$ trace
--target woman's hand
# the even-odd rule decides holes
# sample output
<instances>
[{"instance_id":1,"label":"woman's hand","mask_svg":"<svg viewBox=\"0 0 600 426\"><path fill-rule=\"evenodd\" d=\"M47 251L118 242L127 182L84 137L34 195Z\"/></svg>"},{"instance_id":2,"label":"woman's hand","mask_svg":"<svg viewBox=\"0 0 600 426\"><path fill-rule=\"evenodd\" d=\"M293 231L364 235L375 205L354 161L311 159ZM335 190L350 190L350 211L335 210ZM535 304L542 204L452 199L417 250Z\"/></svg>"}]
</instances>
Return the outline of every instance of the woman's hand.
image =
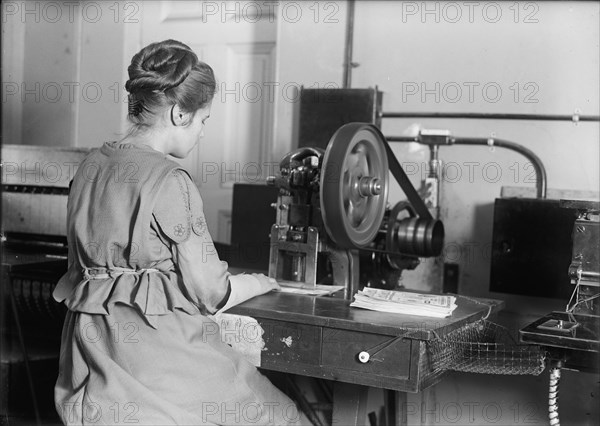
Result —
<instances>
[{"instance_id":1,"label":"woman's hand","mask_svg":"<svg viewBox=\"0 0 600 426\"><path fill-rule=\"evenodd\" d=\"M219 312L223 312L248 300L255 297L269 292L273 290L280 290L280 287L277 281L262 274L241 274L239 275L230 275L229 278L231 290L230 296L224 306L219 309Z\"/></svg>"},{"instance_id":2,"label":"woman's hand","mask_svg":"<svg viewBox=\"0 0 600 426\"><path fill-rule=\"evenodd\" d=\"M267 277L263 274L251 274L260 282L260 286L257 295L265 294L273 290L279 291L281 289L280 286L275 279Z\"/></svg>"}]
</instances>

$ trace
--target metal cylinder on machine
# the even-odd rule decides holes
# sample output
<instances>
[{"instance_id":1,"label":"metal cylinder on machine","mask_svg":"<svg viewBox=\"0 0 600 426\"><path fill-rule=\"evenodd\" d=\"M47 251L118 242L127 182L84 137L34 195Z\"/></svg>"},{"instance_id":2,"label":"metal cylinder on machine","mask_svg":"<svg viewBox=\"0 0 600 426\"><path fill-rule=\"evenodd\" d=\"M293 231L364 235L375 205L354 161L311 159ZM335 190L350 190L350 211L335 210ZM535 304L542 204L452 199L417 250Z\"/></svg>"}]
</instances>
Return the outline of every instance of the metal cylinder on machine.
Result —
<instances>
[{"instance_id":1,"label":"metal cylinder on machine","mask_svg":"<svg viewBox=\"0 0 600 426\"><path fill-rule=\"evenodd\" d=\"M420 257L427 257L438 256L442 252L444 237L444 228L441 221L434 219L427 219L416 217L411 217L397 221L394 227L395 242L394 246L399 253L416 255Z\"/></svg>"}]
</instances>

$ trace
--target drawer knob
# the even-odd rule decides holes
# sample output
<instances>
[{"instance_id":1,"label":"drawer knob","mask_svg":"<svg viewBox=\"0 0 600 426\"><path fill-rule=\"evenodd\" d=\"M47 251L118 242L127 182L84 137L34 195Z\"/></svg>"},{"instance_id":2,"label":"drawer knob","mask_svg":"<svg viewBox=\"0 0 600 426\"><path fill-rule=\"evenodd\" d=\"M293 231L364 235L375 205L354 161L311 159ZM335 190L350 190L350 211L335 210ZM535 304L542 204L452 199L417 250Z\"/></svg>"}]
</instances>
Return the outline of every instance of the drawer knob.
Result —
<instances>
[{"instance_id":1,"label":"drawer knob","mask_svg":"<svg viewBox=\"0 0 600 426\"><path fill-rule=\"evenodd\" d=\"M366 363L369 361L370 357L369 353L366 351L362 351L358 354L358 358L361 363Z\"/></svg>"}]
</instances>

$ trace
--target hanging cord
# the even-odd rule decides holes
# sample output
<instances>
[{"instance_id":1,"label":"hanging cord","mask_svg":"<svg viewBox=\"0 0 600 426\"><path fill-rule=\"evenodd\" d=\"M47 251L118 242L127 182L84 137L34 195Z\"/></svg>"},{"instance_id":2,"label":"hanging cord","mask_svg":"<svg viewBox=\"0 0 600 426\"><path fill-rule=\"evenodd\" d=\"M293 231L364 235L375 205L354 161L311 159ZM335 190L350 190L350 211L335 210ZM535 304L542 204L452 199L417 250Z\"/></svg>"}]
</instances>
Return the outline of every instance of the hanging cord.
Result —
<instances>
[{"instance_id":1,"label":"hanging cord","mask_svg":"<svg viewBox=\"0 0 600 426\"><path fill-rule=\"evenodd\" d=\"M407 335L402 335L376 345L365 351L362 351L359 355L359 360L363 363L367 362L375 355L388 347L399 340L406 338L411 338ZM457 295L457 296L473 302L477 304L486 306L488 310L486 314L480 321L484 321L488 319L493 309L493 305L482 302L476 299L461 295ZM440 338L438 334L435 330L431 330L435 337L438 341ZM380 360L372 359L375 361L379 361Z\"/></svg>"},{"instance_id":2,"label":"hanging cord","mask_svg":"<svg viewBox=\"0 0 600 426\"><path fill-rule=\"evenodd\" d=\"M577 279L576 283L575 288L568 302L565 310L569 313L573 311L573 310L578 303L578 302L571 306L572 301L573 303L574 296L576 301L578 300L579 296L580 280L581 282L582 270L578 268L577 273Z\"/></svg>"},{"instance_id":3,"label":"hanging cord","mask_svg":"<svg viewBox=\"0 0 600 426\"><path fill-rule=\"evenodd\" d=\"M358 358L361 363L366 363L375 355L388 347L394 343L406 337L405 335L400 335L389 340L385 341L359 353ZM376 359L372 359L374 361L380 361L382 360Z\"/></svg>"},{"instance_id":4,"label":"hanging cord","mask_svg":"<svg viewBox=\"0 0 600 426\"><path fill-rule=\"evenodd\" d=\"M487 320L492 312L493 306L492 304L485 303L476 299L467 296L461 295L456 295L456 297L459 297L468 300L477 304L487 306L488 310L486 314L482 319L483 320Z\"/></svg>"},{"instance_id":5,"label":"hanging cord","mask_svg":"<svg viewBox=\"0 0 600 426\"><path fill-rule=\"evenodd\" d=\"M574 317L573 312L576 307L584 302L588 308L587 303L588 302L597 298L600 297L600 293L594 295L586 298L580 301L579 294L580 284L582 273L580 269L577 272L577 279L575 288L567 305L566 310L569 316L569 320L575 323L578 323ZM576 295L575 302L572 306L571 303Z\"/></svg>"},{"instance_id":6,"label":"hanging cord","mask_svg":"<svg viewBox=\"0 0 600 426\"><path fill-rule=\"evenodd\" d=\"M413 339L420 331L416 331L411 333L411 332L391 338L372 347L359 353L358 358L361 363L366 363L370 361L375 361L380 362L383 360L372 358L372 357L397 342L404 339ZM438 340L439 336L435 330L430 330Z\"/></svg>"},{"instance_id":7,"label":"hanging cord","mask_svg":"<svg viewBox=\"0 0 600 426\"><path fill-rule=\"evenodd\" d=\"M600 293L594 295L578 301L572 306L571 310L575 310L573 309L580 304L585 303L587 308L587 302L588 302L595 299L600 297Z\"/></svg>"},{"instance_id":8,"label":"hanging cord","mask_svg":"<svg viewBox=\"0 0 600 426\"><path fill-rule=\"evenodd\" d=\"M549 422L551 426L560 426L559 414L558 413L558 397L559 385L561 374L560 361L556 367L552 367L550 370L549 399Z\"/></svg>"}]
</instances>

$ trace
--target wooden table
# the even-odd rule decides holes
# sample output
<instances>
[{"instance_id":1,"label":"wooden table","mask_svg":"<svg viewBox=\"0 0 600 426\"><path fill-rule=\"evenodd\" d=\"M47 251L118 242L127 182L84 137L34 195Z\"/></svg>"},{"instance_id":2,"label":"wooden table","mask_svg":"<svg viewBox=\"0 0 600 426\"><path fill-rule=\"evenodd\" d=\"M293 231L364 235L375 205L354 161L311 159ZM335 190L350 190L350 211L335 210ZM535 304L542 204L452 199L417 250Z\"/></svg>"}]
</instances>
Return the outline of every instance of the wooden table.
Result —
<instances>
[{"instance_id":1,"label":"wooden table","mask_svg":"<svg viewBox=\"0 0 600 426\"><path fill-rule=\"evenodd\" d=\"M385 402L388 425L402 425L407 423L406 402L406 392L418 392L438 382L446 372L432 369L427 348L427 341L444 336L451 331L476 321L502 308L503 301L457 297L458 306L451 317L442 319L378 312L349 307L350 301L333 297L315 297L282 293L271 293L250 300L229 310L228 313L254 317L264 329L265 350L261 354L261 369L283 372L335 381L333 400L333 425L365 424L368 386L385 389ZM358 360L361 352L369 353L369 361L365 363Z\"/></svg>"}]
</instances>

